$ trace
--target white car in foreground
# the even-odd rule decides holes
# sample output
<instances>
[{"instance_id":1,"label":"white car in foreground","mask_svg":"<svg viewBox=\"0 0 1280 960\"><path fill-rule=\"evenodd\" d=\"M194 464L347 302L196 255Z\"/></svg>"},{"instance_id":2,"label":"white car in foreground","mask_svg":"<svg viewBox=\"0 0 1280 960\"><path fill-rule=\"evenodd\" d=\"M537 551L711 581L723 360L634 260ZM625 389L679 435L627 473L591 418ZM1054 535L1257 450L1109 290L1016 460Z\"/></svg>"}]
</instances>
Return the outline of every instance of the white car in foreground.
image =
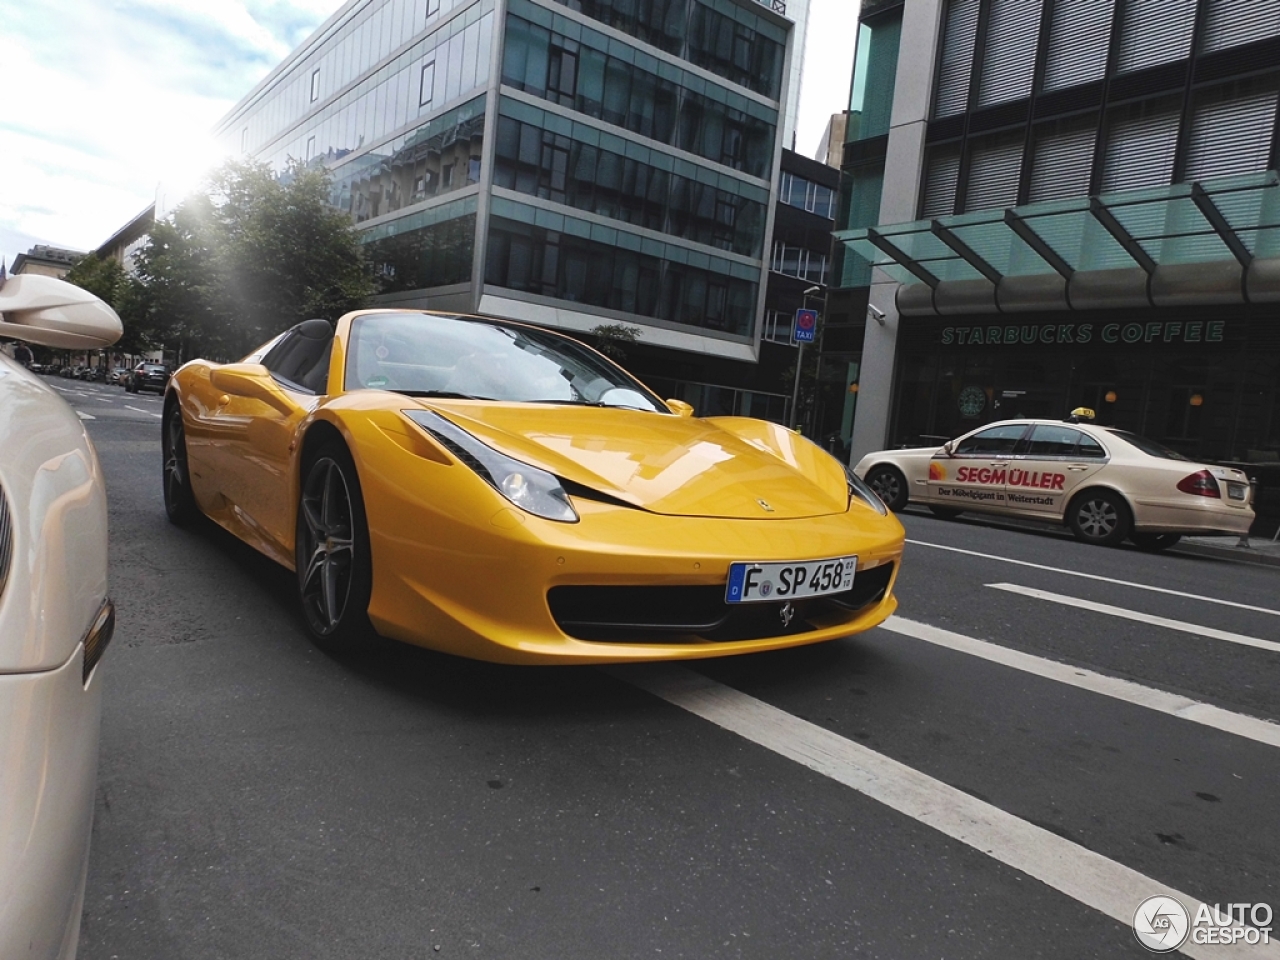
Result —
<instances>
[{"instance_id":1,"label":"white car in foreground","mask_svg":"<svg viewBox=\"0 0 1280 960\"><path fill-rule=\"evenodd\" d=\"M107 512L104 486L97 458L77 416L60 396L8 356L0 354L0 958L68 960L76 955L94 805L102 691L94 669L113 634L114 610L107 596ZM80 288L43 276L25 275L0 280L0 338L75 349L97 349L115 342L121 334L120 320L106 304Z\"/></svg>"},{"instance_id":2,"label":"white car in foreground","mask_svg":"<svg viewBox=\"0 0 1280 960\"><path fill-rule=\"evenodd\" d=\"M1246 535L1254 519L1248 477L1240 470L1195 463L1158 443L1129 432L1082 422L1020 420L991 423L938 447L885 451L866 455L854 469L893 511L901 511L909 502L924 504L941 517L954 517L963 512L999 514L1064 523L1079 540L1114 546L1127 538L1140 548L1156 551L1174 545L1184 533Z\"/></svg>"}]
</instances>

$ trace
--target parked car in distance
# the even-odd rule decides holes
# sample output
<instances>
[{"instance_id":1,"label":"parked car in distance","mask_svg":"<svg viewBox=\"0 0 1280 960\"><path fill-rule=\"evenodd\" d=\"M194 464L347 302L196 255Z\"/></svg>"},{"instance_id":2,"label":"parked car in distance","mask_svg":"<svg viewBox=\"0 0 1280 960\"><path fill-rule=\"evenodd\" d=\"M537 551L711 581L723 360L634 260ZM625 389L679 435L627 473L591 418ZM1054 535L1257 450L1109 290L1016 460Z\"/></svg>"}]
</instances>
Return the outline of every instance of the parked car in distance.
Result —
<instances>
[{"instance_id":1,"label":"parked car in distance","mask_svg":"<svg viewBox=\"0 0 1280 960\"><path fill-rule=\"evenodd\" d=\"M910 502L923 504L940 517L952 518L964 512L1001 514L1062 523L1081 541L1112 546L1128 539L1143 550L1161 550L1173 545L1185 534L1247 534L1254 519L1248 478L1241 470L1196 463L1161 444L1128 431L1078 421L1018 420L987 424L939 447L886 451L866 455L854 469L892 510L899 511Z\"/></svg>"},{"instance_id":2,"label":"parked car in distance","mask_svg":"<svg viewBox=\"0 0 1280 960\"><path fill-rule=\"evenodd\" d=\"M162 363L144 362L139 364L132 370L127 379L125 384L127 392L136 393L147 390L163 394L168 384L171 373L168 367Z\"/></svg>"},{"instance_id":3,"label":"parked car in distance","mask_svg":"<svg viewBox=\"0 0 1280 960\"><path fill-rule=\"evenodd\" d=\"M0 758L0 957L39 960L74 960L77 950L96 793L102 679L96 669L114 631L114 611L108 596L107 510L104 481L93 447L80 419L56 391L6 356L0 356ZM61 349L100 349L121 336L121 320L105 303L79 287L41 275L18 275L0 282L0 336Z\"/></svg>"},{"instance_id":4,"label":"parked car in distance","mask_svg":"<svg viewBox=\"0 0 1280 960\"><path fill-rule=\"evenodd\" d=\"M128 367L116 367L111 369L107 376L107 384L124 385L131 371Z\"/></svg>"}]
</instances>

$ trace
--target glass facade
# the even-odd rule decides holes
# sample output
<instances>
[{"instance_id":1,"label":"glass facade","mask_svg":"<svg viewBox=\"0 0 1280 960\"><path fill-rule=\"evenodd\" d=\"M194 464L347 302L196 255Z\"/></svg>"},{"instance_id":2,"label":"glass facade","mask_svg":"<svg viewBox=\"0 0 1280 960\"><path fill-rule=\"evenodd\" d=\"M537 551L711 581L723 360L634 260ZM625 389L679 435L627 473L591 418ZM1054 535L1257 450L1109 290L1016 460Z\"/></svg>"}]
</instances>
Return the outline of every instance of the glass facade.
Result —
<instances>
[{"instance_id":1,"label":"glass facade","mask_svg":"<svg viewBox=\"0 0 1280 960\"><path fill-rule=\"evenodd\" d=\"M486 284L678 324L746 337L751 334L755 318L759 269L726 261L673 244L669 244L495 197L493 204L486 263Z\"/></svg>"},{"instance_id":2,"label":"glass facade","mask_svg":"<svg viewBox=\"0 0 1280 960\"><path fill-rule=\"evenodd\" d=\"M525 0L513 0L507 22L502 75L503 83L529 94L760 179L771 178L778 110L722 86Z\"/></svg>"},{"instance_id":3,"label":"glass facade","mask_svg":"<svg viewBox=\"0 0 1280 960\"><path fill-rule=\"evenodd\" d=\"M503 99L494 153L494 185L746 256L760 257L767 208L768 190L570 119L508 99Z\"/></svg>"},{"instance_id":4,"label":"glass facade","mask_svg":"<svg viewBox=\"0 0 1280 960\"><path fill-rule=\"evenodd\" d=\"M481 175L485 118L485 98L481 97L434 118L416 129L337 167L333 172L331 203L336 207L350 213L357 224L478 183Z\"/></svg>"},{"instance_id":5,"label":"glass facade","mask_svg":"<svg viewBox=\"0 0 1280 960\"><path fill-rule=\"evenodd\" d=\"M869 17L860 23L856 52L849 121L846 127L846 143L882 136L888 133L894 95L902 26L902 12L900 8L875 17Z\"/></svg>"},{"instance_id":6,"label":"glass facade","mask_svg":"<svg viewBox=\"0 0 1280 960\"><path fill-rule=\"evenodd\" d=\"M734 83L775 100L780 98L786 38L783 30L754 16L729 0L652 0L642 3L631 0L555 0L563 5L716 74Z\"/></svg>"}]
</instances>

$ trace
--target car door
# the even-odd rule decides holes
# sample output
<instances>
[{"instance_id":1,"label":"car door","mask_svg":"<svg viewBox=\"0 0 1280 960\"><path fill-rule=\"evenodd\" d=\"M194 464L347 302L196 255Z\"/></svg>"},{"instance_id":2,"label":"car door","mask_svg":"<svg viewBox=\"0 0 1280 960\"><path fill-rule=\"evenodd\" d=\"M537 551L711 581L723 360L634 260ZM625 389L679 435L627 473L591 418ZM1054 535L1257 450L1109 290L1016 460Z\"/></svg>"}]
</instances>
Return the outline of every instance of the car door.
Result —
<instances>
[{"instance_id":1,"label":"car door","mask_svg":"<svg viewBox=\"0 0 1280 960\"><path fill-rule=\"evenodd\" d=\"M1020 422L1001 424L979 430L947 445L936 453L929 463L929 503L967 510L997 511L1005 508L1007 474L1011 461L1022 452L1030 424Z\"/></svg>"},{"instance_id":2,"label":"car door","mask_svg":"<svg viewBox=\"0 0 1280 960\"><path fill-rule=\"evenodd\" d=\"M1025 446L1025 454L1010 466L1006 479L1006 495L1010 511L1030 516L1061 518L1073 494L1108 462L1107 452L1096 439L1082 431L1068 425L1039 423L1034 426Z\"/></svg>"}]
</instances>

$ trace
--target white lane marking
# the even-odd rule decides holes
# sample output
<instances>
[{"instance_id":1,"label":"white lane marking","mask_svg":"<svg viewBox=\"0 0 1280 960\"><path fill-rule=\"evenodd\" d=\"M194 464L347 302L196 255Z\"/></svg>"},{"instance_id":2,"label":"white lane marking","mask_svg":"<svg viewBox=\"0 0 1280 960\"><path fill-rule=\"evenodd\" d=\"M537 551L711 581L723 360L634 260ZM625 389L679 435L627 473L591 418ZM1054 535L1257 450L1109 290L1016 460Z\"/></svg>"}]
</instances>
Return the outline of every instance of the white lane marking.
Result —
<instances>
[{"instance_id":1,"label":"white lane marking","mask_svg":"<svg viewBox=\"0 0 1280 960\"><path fill-rule=\"evenodd\" d=\"M111 398L99 397L93 397L100 402L105 402L110 403L115 402Z\"/></svg>"},{"instance_id":2,"label":"white lane marking","mask_svg":"<svg viewBox=\"0 0 1280 960\"><path fill-rule=\"evenodd\" d=\"M612 675L765 748L805 766L1037 880L1129 927L1139 904L1148 896L1162 894L1177 897L1194 917L1202 902L1194 898L863 746L685 668L664 664L606 668ZM1180 951L1198 960L1235 957L1280 959L1280 941L1246 947L1243 941L1232 947L1185 944Z\"/></svg>"},{"instance_id":3,"label":"white lane marking","mask_svg":"<svg viewBox=\"0 0 1280 960\"><path fill-rule=\"evenodd\" d=\"M913 545L927 547L1041 570L1169 595L1277 616L1280 616L1280 610L1273 609L1149 585L1051 566L922 541L909 539L905 542Z\"/></svg>"},{"instance_id":4,"label":"white lane marking","mask_svg":"<svg viewBox=\"0 0 1280 960\"><path fill-rule=\"evenodd\" d=\"M1271 746L1280 747L1280 724L1236 713L1169 692L1040 657L929 625L895 616L880 626L884 629L1037 676L1149 709Z\"/></svg>"},{"instance_id":5,"label":"white lane marking","mask_svg":"<svg viewBox=\"0 0 1280 960\"><path fill-rule=\"evenodd\" d=\"M94 420L97 418L94 416L79 410L75 410L75 412L80 419L85 420Z\"/></svg>"},{"instance_id":6,"label":"white lane marking","mask_svg":"<svg viewBox=\"0 0 1280 960\"><path fill-rule=\"evenodd\" d=\"M126 404L124 408L136 412L142 413L159 418L163 415L154 413L135 407Z\"/></svg>"},{"instance_id":7,"label":"white lane marking","mask_svg":"<svg viewBox=\"0 0 1280 960\"><path fill-rule=\"evenodd\" d=\"M1210 627L1188 623L1129 610L1123 608L1008 583L992 583L985 586L995 589L1143 623L1204 637L1212 638L1275 652L1280 652L1280 643L1225 631Z\"/></svg>"}]
</instances>

